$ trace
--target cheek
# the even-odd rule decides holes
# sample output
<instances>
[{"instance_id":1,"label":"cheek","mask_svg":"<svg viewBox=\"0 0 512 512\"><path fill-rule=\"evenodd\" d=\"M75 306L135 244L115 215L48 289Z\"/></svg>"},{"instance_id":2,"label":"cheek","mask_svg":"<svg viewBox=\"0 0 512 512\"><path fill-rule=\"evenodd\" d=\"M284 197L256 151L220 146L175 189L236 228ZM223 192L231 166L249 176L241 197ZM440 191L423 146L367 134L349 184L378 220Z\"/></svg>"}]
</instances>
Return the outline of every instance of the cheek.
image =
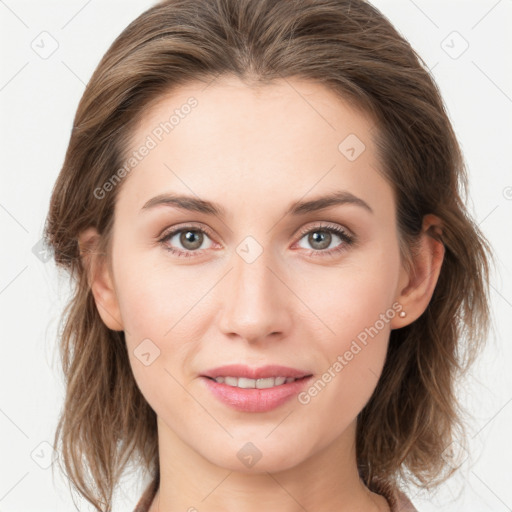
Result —
<instances>
[{"instance_id":1,"label":"cheek","mask_svg":"<svg viewBox=\"0 0 512 512\"><path fill-rule=\"evenodd\" d=\"M395 253L386 255L376 249L359 256L358 264L348 265L338 270L330 269L324 274L315 276L315 289L304 285L299 292L309 307L321 321L323 335L316 336L316 349L322 352L324 364L319 382L311 392L310 399L317 401L317 406L329 408L329 404L338 403L343 405L344 413L332 411L328 414L346 415L349 410L356 416L373 392L381 373L386 358L390 329L390 323L396 314L396 310L392 307L397 276L397 259Z\"/></svg>"},{"instance_id":2,"label":"cheek","mask_svg":"<svg viewBox=\"0 0 512 512\"><path fill-rule=\"evenodd\" d=\"M132 249L127 251L128 257L118 257L115 272L119 306L126 331L134 336L141 336L158 339L162 339L173 327L179 319L186 314L188 304L201 286L197 281L197 274L194 283L184 278L180 269L154 261L150 250L145 256L144 252L138 254Z\"/></svg>"},{"instance_id":3,"label":"cheek","mask_svg":"<svg viewBox=\"0 0 512 512\"><path fill-rule=\"evenodd\" d=\"M381 320L383 314L393 318L395 312L392 305L395 300L395 291L399 266L398 255L393 251L381 251L377 245L359 253L338 268L328 268L302 279L302 284L298 291L298 295L303 298L308 307L321 321L330 334L328 346L333 346L332 339L339 340L334 344L338 349L367 329L377 323L377 328L384 331ZM389 322L385 322L386 328Z\"/></svg>"},{"instance_id":4,"label":"cheek","mask_svg":"<svg viewBox=\"0 0 512 512\"><path fill-rule=\"evenodd\" d=\"M183 290L184 285L172 269L160 269L151 263L145 262L143 258L127 257L118 260L115 270L116 286L119 306L124 327L127 348L134 376L144 395L148 398L156 396L163 385L168 385L172 378L170 374L174 372L173 366L183 364L184 346L176 340L183 340L184 330L187 325L186 318L192 308L195 291L184 295ZM181 289L176 289L177 282Z\"/></svg>"},{"instance_id":5,"label":"cheek","mask_svg":"<svg viewBox=\"0 0 512 512\"><path fill-rule=\"evenodd\" d=\"M373 294L366 294L363 286L352 288L347 287L345 296L335 297L328 301L329 306L323 312L332 330L328 336L316 336L316 350L322 353L323 365L315 379L299 398L299 402L315 412L314 417L327 418L336 426L336 432L341 432L353 421L364 407L375 390L385 362L388 345L390 328L389 323L395 312L392 308L387 308L386 300Z\"/></svg>"}]
</instances>

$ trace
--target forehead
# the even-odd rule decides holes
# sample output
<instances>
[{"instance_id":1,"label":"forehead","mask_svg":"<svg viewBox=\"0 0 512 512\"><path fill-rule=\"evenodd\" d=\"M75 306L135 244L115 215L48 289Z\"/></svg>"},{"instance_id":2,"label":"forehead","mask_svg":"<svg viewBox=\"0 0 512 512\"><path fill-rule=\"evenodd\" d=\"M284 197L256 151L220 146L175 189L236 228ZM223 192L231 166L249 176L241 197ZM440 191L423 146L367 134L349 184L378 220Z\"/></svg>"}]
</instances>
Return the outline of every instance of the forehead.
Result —
<instances>
[{"instance_id":1,"label":"forehead","mask_svg":"<svg viewBox=\"0 0 512 512\"><path fill-rule=\"evenodd\" d=\"M152 147L129 174L126 186L136 196L139 207L153 194L167 192L166 188L206 198L214 196L216 201L242 195L247 199L284 199L291 194L298 199L310 191L314 195L322 191L345 188L375 196L376 201L387 184L379 174L380 164L376 156L373 140L377 127L371 118L352 104L320 84L303 80L284 79L255 87L249 86L235 78L221 77L208 84L197 82L181 86L154 101L141 118L132 135L129 151L136 151L144 145Z\"/></svg>"},{"instance_id":2,"label":"forehead","mask_svg":"<svg viewBox=\"0 0 512 512\"><path fill-rule=\"evenodd\" d=\"M376 129L373 119L352 100L343 97L319 83L297 78L278 79L266 84L247 85L236 77L222 76L206 83L196 81L176 87L167 93L155 98L145 107L133 133L136 139L155 131L155 139L179 137L180 133L189 134L193 128L193 137L199 138L208 136L217 138L229 134L233 137L251 134L253 144L262 141L268 144L278 132L278 141L306 136L313 142L330 134L327 141L336 143L345 130L357 135L362 139ZM264 132L260 129L264 126L268 129Z\"/></svg>"}]
</instances>

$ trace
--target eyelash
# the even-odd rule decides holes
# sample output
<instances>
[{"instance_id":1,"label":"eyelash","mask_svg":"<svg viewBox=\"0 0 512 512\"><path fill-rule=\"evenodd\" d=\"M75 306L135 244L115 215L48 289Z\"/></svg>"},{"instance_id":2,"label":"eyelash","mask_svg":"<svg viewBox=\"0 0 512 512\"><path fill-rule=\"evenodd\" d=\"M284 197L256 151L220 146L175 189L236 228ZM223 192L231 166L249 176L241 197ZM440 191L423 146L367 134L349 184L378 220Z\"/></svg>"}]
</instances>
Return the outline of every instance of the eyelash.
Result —
<instances>
[{"instance_id":1,"label":"eyelash","mask_svg":"<svg viewBox=\"0 0 512 512\"><path fill-rule=\"evenodd\" d=\"M317 250L311 249L308 253L309 256L331 256L333 257L348 249L348 246L353 245L356 240L354 236L350 235L343 229L337 226L324 225L314 226L315 227L300 230L299 242L304 236L313 232L328 232L337 235L344 242L334 248L327 250ZM207 229L203 227L198 227L190 225L177 228L166 234L158 240L164 247L169 252L178 257L191 257L202 250L188 251L184 251L177 249L168 246L167 241L179 233L188 231L199 232L207 235L212 238L212 233Z\"/></svg>"},{"instance_id":2,"label":"eyelash","mask_svg":"<svg viewBox=\"0 0 512 512\"><path fill-rule=\"evenodd\" d=\"M331 226L331 225L322 224L311 228L303 228L300 232L299 242L305 235L315 232L326 232L337 235L341 239L343 243L329 250L316 250L312 249L308 251L308 255L316 257L319 256L333 257L348 249L349 246L355 244L355 237L349 234L343 229L335 225Z\"/></svg>"}]
</instances>

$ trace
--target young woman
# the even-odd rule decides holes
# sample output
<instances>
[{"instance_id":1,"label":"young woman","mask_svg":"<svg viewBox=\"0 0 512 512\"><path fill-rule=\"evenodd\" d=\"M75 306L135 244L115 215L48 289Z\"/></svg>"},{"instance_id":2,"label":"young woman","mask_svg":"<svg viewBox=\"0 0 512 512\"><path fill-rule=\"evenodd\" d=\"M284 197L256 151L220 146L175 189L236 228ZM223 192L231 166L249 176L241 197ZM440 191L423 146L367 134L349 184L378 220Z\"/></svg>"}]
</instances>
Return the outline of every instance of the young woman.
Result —
<instances>
[{"instance_id":1,"label":"young woman","mask_svg":"<svg viewBox=\"0 0 512 512\"><path fill-rule=\"evenodd\" d=\"M92 77L78 107L65 161L52 195L45 233L58 263L68 269L77 284L64 318L60 349L68 390L55 438L62 454L63 469L79 492L100 511L112 511L113 493L129 463L150 473L151 480L135 511L381 511L416 510L406 495L408 483L433 488L455 472L454 446L464 446L464 424L454 390L455 379L473 362L489 327L488 282L490 247L464 207L466 177L463 158L436 85L414 51L379 11L363 0L168 0L155 5L126 28L107 52Z\"/></svg>"}]
</instances>

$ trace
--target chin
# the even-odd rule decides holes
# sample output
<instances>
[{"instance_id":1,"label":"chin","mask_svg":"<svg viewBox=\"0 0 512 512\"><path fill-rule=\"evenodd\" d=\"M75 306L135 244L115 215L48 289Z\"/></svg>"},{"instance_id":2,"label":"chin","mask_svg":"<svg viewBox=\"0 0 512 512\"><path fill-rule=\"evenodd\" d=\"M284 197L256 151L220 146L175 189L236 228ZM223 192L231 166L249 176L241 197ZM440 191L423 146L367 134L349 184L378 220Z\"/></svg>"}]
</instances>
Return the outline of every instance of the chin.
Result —
<instances>
[{"instance_id":1,"label":"chin","mask_svg":"<svg viewBox=\"0 0 512 512\"><path fill-rule=\"evenodd\" d=\"M270 441L264 437L269 434L267 432L260 438L252 437L253 441L246 440L242 441L231 440L225 445L221 453L203 453L204 457L217 466L236 472L250 474L265 473L267 472L274 473L290 469L298 465L306 459L309 455L304 449L304 445L299 445L302 449L298 452L296 443L284 445L281 441ZM250 439L245 436L244 439Z\"/></svg>"}]
</instances>

